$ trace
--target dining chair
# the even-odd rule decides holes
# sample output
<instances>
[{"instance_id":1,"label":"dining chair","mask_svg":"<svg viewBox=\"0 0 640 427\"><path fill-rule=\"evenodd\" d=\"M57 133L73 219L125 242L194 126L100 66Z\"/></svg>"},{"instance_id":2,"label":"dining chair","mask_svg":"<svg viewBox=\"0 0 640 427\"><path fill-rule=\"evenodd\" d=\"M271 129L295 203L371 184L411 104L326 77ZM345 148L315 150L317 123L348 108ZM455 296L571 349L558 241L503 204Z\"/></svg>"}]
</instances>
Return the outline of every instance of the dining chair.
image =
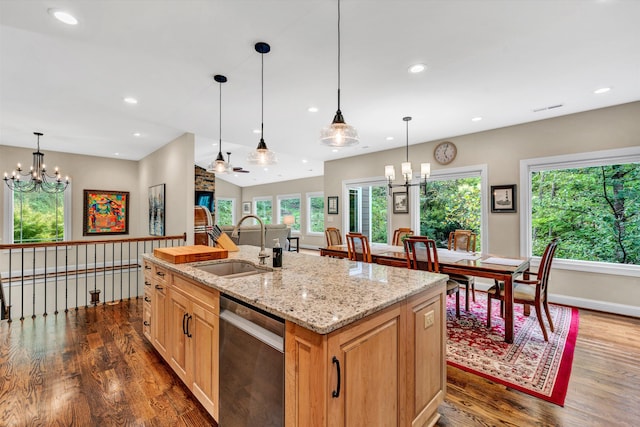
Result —
<instances>
[{"instance_id":1,"label":"dining chair","mask_svg":"<svg viewBox=\"0 0 640 427\"><path fill-rule=\"evenodd\" d=\"M348 256L350 260L357 261L361 261L371 263L372 259L370 247L369 242L367 236L360 233L347 233L346 235L348 250Z\"/></svg>"},{"instance_id":2,"label":"dining chair","mask_svg":"<svg viewBox=\"0 0 640 427\"><path fill-rule=\"evenodd\" d=\"M469 230L458 229L454 231L450 232L448 242L448 249L453 251L474 252L476 251L476 234ZM450 277L454 280L465 286L466 293L465 296L465 310L469 312L469 296L470 294L474 303L476 301L475 294L475 280L474 276L457 274L450 274Z\"/></svg>"},{"instance_id":3,"label":"dining chair","mask_svg":"<svg viewBox=\"0 0 640 427\"><path fill-rule=\"evenodd\" d=\"M407 263L407 268L412 269L419 269L429 271L435 273L440 273L437 250L435 240L429 238L425 236L411 236L404 240L405 251ZM449 278L446 285L446 294L449 295L455 294L456 302L456 317L460 318L459 286L458 282Z\"/></svg>"},{"instance_id":4,"label":"dining chair","mask_svg":"<svg viewBox=\"0 0 640 427\"><path fill-rule=\"evenodd\" d=\"M327 246L340 245L342 244L342 240L341 233L339 229L334 227L327 227L325 231L326 242Z\"/></svg>"},{"instance_id":5,"label":"dining chair","mask_svg":"<svg viewBox=\"0 0 640 427\"><path fill-rule=\"evenodd\" d=\"M402 227L395 230L394 231L394 235L392 241L392 245L397 246L403 246L403 242L402 239L404 236L413 235L414 233L412 229Z\"/></svg>"},{"instance_id":6,"label":"dining chair","mask_svg":"<svg viewBox=\"0 0 640 427\"><path fill-rule=\"evenodd\" d=\"M519 278L513 280L513 297L514 303L529 305L534 305L537 318L544 336L544 340L548 342L548 335L543 322L542 313L542 306L544 308L551 332L555 332L551 316L549 311L547 298L548 282L552 262L557 246L557 239L553 239L546 247L541 260L539 268L537 273L529 272L524 274L536 276L535 280ZM487 327L491 328L491 299L499 299L501 302L501 313L504 313L504 283L500 282L488 289L487 323Z\"/></svg>"}]
</instances>

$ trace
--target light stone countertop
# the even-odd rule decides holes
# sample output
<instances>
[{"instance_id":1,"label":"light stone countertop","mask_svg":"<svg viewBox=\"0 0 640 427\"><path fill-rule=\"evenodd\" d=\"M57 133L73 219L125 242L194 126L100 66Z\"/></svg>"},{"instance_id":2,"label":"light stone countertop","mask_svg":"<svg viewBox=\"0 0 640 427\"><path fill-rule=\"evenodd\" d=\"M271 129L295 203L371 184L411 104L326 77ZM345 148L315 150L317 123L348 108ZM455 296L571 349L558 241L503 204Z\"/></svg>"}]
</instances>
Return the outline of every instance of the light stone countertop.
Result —
<instances>
[{"instance_id":1,"label":"light stone countertop","mask_svg":"<svg viewBox=\"0 0 640 427\"><path fill-rule=\"evenodd\" d=\"M283 256L283 267L270 272L235 278L226 278L199 270L194 266L223 262L234 259L249 261L257 265L259 248L252 246L240 246L240 252L229 252L229 259L175 265L145 253L143 257L195 281L215 289L320 334L326 334L418 293L439 285L444 286L446 275L346 260L284 251ZM266 260L266 266L272 267L271 257Z\"/></svg>"}]
</instances>

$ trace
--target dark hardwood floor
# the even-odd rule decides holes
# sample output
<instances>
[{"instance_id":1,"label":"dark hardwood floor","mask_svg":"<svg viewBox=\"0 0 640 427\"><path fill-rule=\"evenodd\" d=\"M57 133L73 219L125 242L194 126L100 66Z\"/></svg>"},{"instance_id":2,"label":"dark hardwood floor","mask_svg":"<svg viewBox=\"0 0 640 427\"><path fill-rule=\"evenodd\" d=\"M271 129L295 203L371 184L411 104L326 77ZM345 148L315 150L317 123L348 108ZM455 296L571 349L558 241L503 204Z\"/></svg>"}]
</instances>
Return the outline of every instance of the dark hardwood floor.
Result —
<instances>
[{"instance_id":1,"label":"dark hardwood floor","mask_svg":"<svg viewBox=\"0 0 640 427\"><path fill-rule=\"evenodd\" d=\"M141 330L142 300L132 300L113 305L94 307L22 321L0 322L0 426L206 426L215 424L143 336ZM581 310L579 332L569 390L564 408L529 396L456 369L449 367L447 399L440 409L442 416L438 426L638 426L640 421L640 320Z\"/></svg>"}]
</instances>

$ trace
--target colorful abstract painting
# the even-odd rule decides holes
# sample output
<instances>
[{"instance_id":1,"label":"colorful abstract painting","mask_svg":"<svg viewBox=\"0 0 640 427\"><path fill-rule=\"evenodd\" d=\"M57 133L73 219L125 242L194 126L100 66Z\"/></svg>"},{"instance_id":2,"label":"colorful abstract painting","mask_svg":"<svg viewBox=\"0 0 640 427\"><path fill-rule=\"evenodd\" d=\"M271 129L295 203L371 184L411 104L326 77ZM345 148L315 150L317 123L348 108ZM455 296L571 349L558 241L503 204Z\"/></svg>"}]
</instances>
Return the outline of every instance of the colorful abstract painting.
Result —
<instances>
[{"instance_id":1,"label":"colorful abstract painting","mask_svg":"<svg viewBox=\"0 0 640 427\"><path fill-rule=\"evenodd\" d=\"M129 192L94 190L84 190L83 219L83 235L128 234Z\"/></svg>"}]
</instances>

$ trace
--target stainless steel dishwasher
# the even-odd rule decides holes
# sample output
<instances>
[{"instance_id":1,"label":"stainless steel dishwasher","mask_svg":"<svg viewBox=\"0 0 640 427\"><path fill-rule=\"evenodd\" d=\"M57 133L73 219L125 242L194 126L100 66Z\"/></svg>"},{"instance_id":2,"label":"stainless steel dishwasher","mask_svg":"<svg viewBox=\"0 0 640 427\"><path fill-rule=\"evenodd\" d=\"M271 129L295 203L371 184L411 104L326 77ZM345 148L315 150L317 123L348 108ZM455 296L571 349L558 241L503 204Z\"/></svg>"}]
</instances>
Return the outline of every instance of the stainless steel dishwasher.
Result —
<instances>
[{"instance_id":1,"label":"stainless steel dishwasher","mask_svg":"<svg viewBox=\"0 0 640 427\"><path fill-rule=\"evenodd\" d=\"M220 303L220 342L219 375L220 386L219 395L219 427L268 426L284 426L284 335L285 327L284 320L223 294Z\"/></svg>"}]
</instances>

